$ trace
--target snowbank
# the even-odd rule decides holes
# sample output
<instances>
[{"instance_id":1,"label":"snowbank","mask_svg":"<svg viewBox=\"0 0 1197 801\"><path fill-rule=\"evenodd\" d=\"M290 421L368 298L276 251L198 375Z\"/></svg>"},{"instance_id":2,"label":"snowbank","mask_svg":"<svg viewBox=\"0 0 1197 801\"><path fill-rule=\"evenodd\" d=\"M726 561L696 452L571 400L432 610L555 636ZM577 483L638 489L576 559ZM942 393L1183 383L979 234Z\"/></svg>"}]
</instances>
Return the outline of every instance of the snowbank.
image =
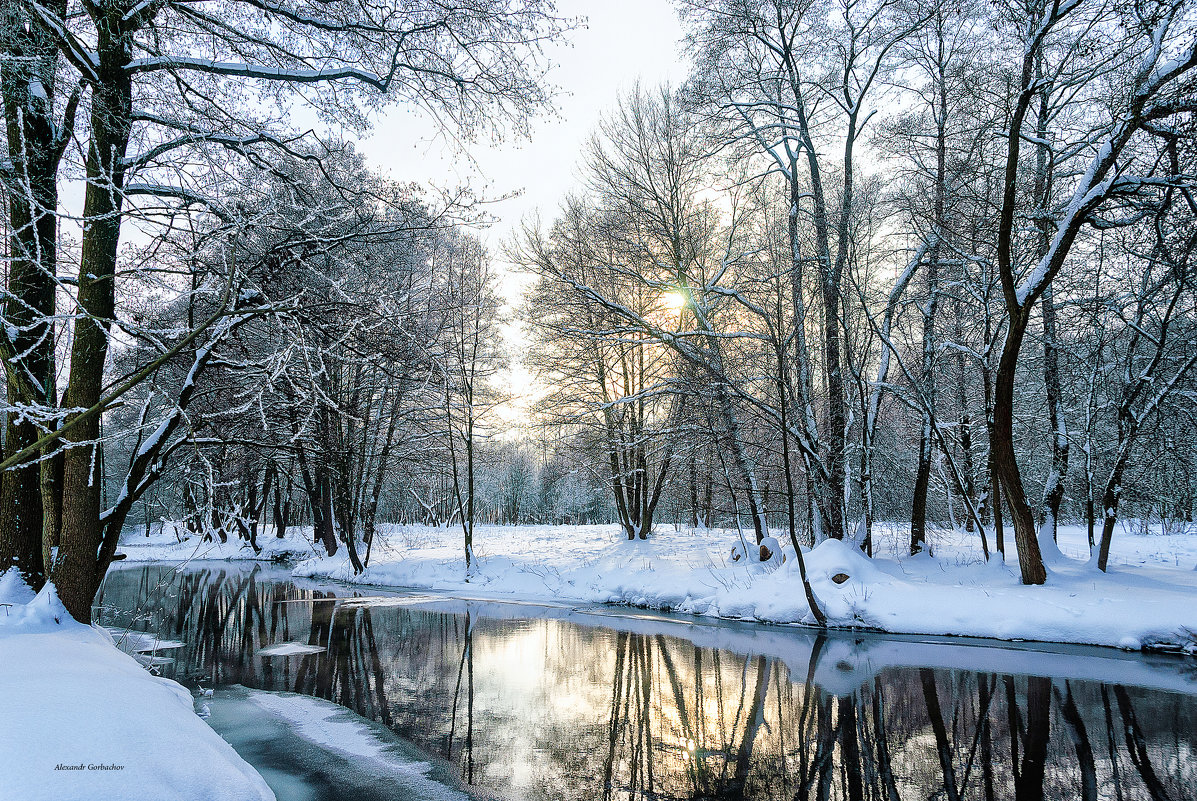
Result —
<instances>
[{"instance_id":1,"label":"snowbank","mask_svg":"<svg viewBox=\"0 0 1197 801\"><path fill-rule=\"evenodd\" d=\"M0 577L0 605L0 632L0 798L27 801L92 801L140 799L158 801L251 801L275 798L261 777L195 713L190 693L176 682L153 676L132 657L117 649L107 631L77 623L62 606L51 584L35 596L12 569Z\"/></svg>"},{"instance_id":2,"label":"snowbank","mask_svg":"<svg viewBox=\"0 0 1197 801\"><path fill-rule=\"evenodd\" d=\"M1065 526L1060 533L1061 556L1050 565L1048 585L1031 588L1020 584L1016 561L983 560L975 535L939 530L931 541L936 555L904 556L904 527L878 526L876 558L868 559L846 542L828 541L804 553L811 582L831 626L923 635L964 635L1002 639L1102 645L1133 649L1164 646L1197 650L1197 570L1197 535L1115 537L1110 573L1100 573L1088 561L1083 529ZM294 575L371 585L439 590L461 596L559 602L619 604L729 618L784 623L812 623L791 547L782 543L783 565L733 562L728 558L740 539L734 531L697 531L660 527L648 541L627 541L615 527L479 526L475 534L476 568L467 579L461 560L460 530L391 526L375 543L369 569L354 577L344 556L310 558L294 567ZM153 548L136 555L129 547L130 558L155 558Z\"/></svg>"},{"instance_id":3,"label":"snowbank","mask_svg":"<svg viewBox=\"0 0 1197 801\"><path fill-rule=\"evenodd\" d=\"M312 542L311 528L288 527L285 538L275 537L273 526L263 526L257 538L259 551L255 552L247 542L233 537L222 543L219 539L206 539L176 523L153 524L148 537L142 527L126 530L121 540L120 549L129 561L159 561L186 562L198 560L293 561L314 557L318 553Z\"/></svg>"},{"instance_id":4,"label":"snowbank","mask_svg":"<svg viewBox=\"0 0 1197 801\"><path fill-rule=\"evenodd\" d=\"M892 669L931 667L949 671L989 673L999 666L1003 673L1026 676L1050 676L1056 679L1106 683L1197 696L1197 673L1189 669L1189 663L1169 655L1132 653L1116 649L1053 643L995 643L992 639L949 636L866 634L850 629L819 630L795 625L759 625L755 623L603 605L572 606L567 604L497 599L476 600L423 591L355 597L341 601L342 605L380 609L393 607L503 621L560 620L578 626L632 633L646 637L666 636L687 640L695 646L749 657L764 656L784 662L792 677L810 676L813 684L837 695L850 694Z\"/></svg>"}]
</instances>

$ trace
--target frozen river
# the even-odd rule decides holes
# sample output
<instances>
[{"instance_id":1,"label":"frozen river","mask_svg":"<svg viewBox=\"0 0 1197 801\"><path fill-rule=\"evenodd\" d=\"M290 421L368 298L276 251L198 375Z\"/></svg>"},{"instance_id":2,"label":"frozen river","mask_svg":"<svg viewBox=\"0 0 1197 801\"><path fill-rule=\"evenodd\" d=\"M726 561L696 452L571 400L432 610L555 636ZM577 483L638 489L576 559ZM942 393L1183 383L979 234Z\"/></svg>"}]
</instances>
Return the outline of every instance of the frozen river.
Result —
<instances>
[{"instance_id":1,"label":"frozen river","mask_svg":"<svg viewBox=\"0 0 1197 801\"><path fill-rule=\"evenodd\" d=\"M154 655L161 672L195 689L214 726L269 782L281 801L296 799L774 799L1117 799L1196 799L1197 793L1197 663L1191 658L1130 654L1108 649L843 633L824 635L806 628L701 620L620 609L536 606L412 593L363 594L359 588L293 579L286 570L242 563L195 563L189 566L133 565L111 571L99 599L105 625L156 635L166 645Z\"/></svg>"}]
</instances>

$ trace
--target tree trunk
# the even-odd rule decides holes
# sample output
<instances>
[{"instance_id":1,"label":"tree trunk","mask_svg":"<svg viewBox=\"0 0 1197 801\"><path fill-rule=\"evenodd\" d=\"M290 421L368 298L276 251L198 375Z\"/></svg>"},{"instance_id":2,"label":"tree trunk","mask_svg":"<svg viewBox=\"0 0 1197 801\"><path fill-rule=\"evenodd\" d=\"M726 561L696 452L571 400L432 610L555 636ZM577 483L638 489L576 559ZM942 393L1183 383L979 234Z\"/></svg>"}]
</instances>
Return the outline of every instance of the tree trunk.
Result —
<instances>
[{"instance_id":1,"label":"tree trunk","mask_svg":"<svg viewBox=\"0 0 1197 801\"><path fill-rule=\"evenodd\" d=\"M368 547L365 562L368 566L370 552L376 531L377 510L386 476L395 432L400 415L398 409L399 399L397 398L391 412L386 435L376 468L369 500L363 516L363 532Z\"/></svg>"},{"instance_id":2,"label":"tree trunk","mask_svg":"<svg viewBox=\"0 0 1197 801\"><path fill-rule=\"evenodd\" d=\"M812 399L814 395L810 353L806 338L806 305L804 297L804 262L801 256L798 217L800 205L805 189L798 178L798 161L795 155L790 161L789 199L790 205L787 221L791 263L790 289L793 321L795 364L797 374L792 386L795 414L800 417L808 451L817 452L821 446ZM808 526L813 544L822 538L822 526L817 523L828 516L829 511L825 505L835 500L817 488L816 472L812 457L805 457L805 474Z\"/></svg>"},{"instance_id":3,"label":"tree trunk","mask_svg":"<svg viewBox=\"0 0 1197 801\"><path fill-rule=\"evenodd\" d=\"M0 93L6 125L10 179L18 184L8 191L9 253L7 293L3 311L6 324L3 347L9 404L48 406L54 405L54 330L58 187L57 176L64 139L54 121L58 53L55 41L42 25L29 19L19 3L6 3L0 14L0 50L5 64L0 75ZM46 528L45 511L51 511L50 524L55 523L54 503L46 504L41 493L45 467L52 471L44 477L52 481L54 465L24 463L0 474L0 572L14 565L32 588L39 591L47 576L49 543L42 543L48 530L56 538L57 526ZM8 418L2 457L7 458L36 442L41 433L33 421ZM58 19L65 17L66 2L52 0L43 7ZM77 94L68 101L63 133L70 134Z\"/></svg>"},{"instance_id":4,"label":"tree trunk","mask_svg":"<svg viewBox=\"0 0 1197 801\"><path fill-rule=\"evenodd\" d=\"M283 480L281 472L275 467L275 472L279 474L275 483L273 499L273 518L276 538L284 538L286 534L287 522L287 515L284 509L284 491ZM290 482L289 476L287 481Z\"/></svg>"},{"instance_id":5,"label":"tree trunk","mask_svg":"<svg viewBox=\"0 0 1197 801\"><path fill-rule=\"evenodd\" d=\"M957 403L960 409L959 433L966 503L976 504L975 471L972 450L973 445L972 434L972 425L967 392L965 354L959 349L955 349L955 358L957 373ZM963 334L961 305L958 300L954 305L955 317L955 335L958 343ZM976 529L972 515L966 518L966 531L972 532ZM980 524L984 526L985 518L983 512L979 512Z\"/></svg>"},{"instance_id":6,"label":"tree trunk","mask_svg":"<svg viewBox=\"0 0 1197 801\"><path fill-rule=\"evenodd\" d=\"M1125 466L1125 460L1119 459L1115 463L1105 487L1102 498L1102 525L1097 564L1098 568L1104 572L1107 568L1112 539L1117 520L1117 516L1121 493L1122 476Z\"/></svg>"},{"instance_id":7,"label":"tree trunk","mask_svg":"<svg viewBox=\"0 0 1197 801\"><path fill-rule=\"evenodd\" d=\"M943 35L942 20L936 20L941 23L937 32L940 37L940 60L935 78L937 85L937 96L934 112L936 123L936 169L933 206L934 243L926 267L927 294L922 317L922 355L919 388L923 401L918 465L915 478L911 520L910 554L914 555L926 549L926 511L933 446L932 435L932 422L936 414L937 386L935 373L936 323L939 298L939 270L945 232L946 159L947 141L946 136L947 92L946 75L944 71L942 41Z\"/></svg>"},{"instance_id":8,"label":"tree trunk","mask_svg":"<svg viewBox=\"0 0 1197 801\"><path fill-rule=\"evenodd\" d=\"M698 493L696 455L692 455L688 461L689 473L690 516L689 520L691 528L697 528L699 523Z\"/></svg>"},{"instance_id":9,"label":"tree trunk","mask_svg":"<svg viewBox=\"0 0 1197 801\"><path fill-rule=\"evenodd\" d=\"M809 193L812 199L816 254L819 264L819 286L824 309L824 360L827 379L828 413L826 443L827 487L816 489L826 499L814 509L819 527L827 525L826 535L836 539L843 539L845 514L844 503L846 432L846 408L841 365L840 314L840 259L832 260L831 254L828 210L817 149L814 144L800 86L796 79L796 65L788 64L795 100L795 113L803 151L806 155L810 179ZM854 125L845 143L845 204L850 204L852 181L850 163ZM848 219L841 219L845 226Z\"/></svg>"},{"instance_id":10,"label":"tree trunk","mask_svg":"<svg viewBox=\"0 0 1197 801\"><path fill-rule=\"evenodd\" d=\"M317 493L313 507L314 527L315 540L323 544L328 555L335 555L338 545L335 528L335 517L333 507L333 493L328 468L317 467L316 473Z\"/></svg>"},{"instance_id":11,"label":"tree trunk","mask_svg":"<svg viewBox=\"0 0 1197 801\"><path fill-rule=\"evenodd\" d=\"M53 549L59 547L60 543L62 497L63 453L55 445L44 450L53 450L52 455L44 452L40 466L40 484L43 528L41 545L44 574L48 576L52 568L52 559ZM47 401L52 405L57 401L53 398L48 396Z\"/></svg>"},{"instance_id":12,"label":"tree trunk","mask_svg":"<svg viewBox=\"0 0 1197 801\"><path fill-rule=\"evenodd\" d=\"M1059 368L1059 357L1056 345L1056 310L1050 285L1043 293L1042 304L1044 343L1044 374L1051 435L1052 457L1051 469L1046 482L1040 516L1041 529L1045 535L1050 533L1052 540L1056 539L1059 513L1064 495L1069 461L1069 441L1066 420L1064 414Z\"/></svg>"},{"instance_id":13,"label":"tree trunk","mask_svg":"<svg viewBox=\"0 0 1197 801\"><path fill-rule=\"evenodd\" d=\"M737 468L747 485L745 494L753 521L755 538L758 545L768 534L760 492L753 466L749 460L743 446L736 414L727 388L722 383L715 388L725 433Z\"/></svg>"},{"instance_id":14,"label":"tree trunk","mask_svg":"<svg viewBox=\"0 0 1197 801\"><path fill-rule=\"evenodd\" d=\"M991 446L994 471L1005 497L1011 515L1018 552L1022 582L1026 584L1043 584L1047 578L1038 543L1034 515L1026 497L1017 463L1013 439L1013 401L1018 352L1026 329L1027 319L1025 311L1012 310L1005 344L998 367L995 383L993 440Z\"/></svg>"},{"instance_id":15,"label":"tree trunk","mask_svg":"<svg viewBox=\"0 0 1197 801\"><path fill-rule=\"evenodd\" d=\"M64 404L67 408L93 408L100 400L108 349L108 335L115 308L115 277L125 174L124 159L132 128L131 77L125 68L132 58L132 33L122 29L122 7L118 5L89 6L96 26L99 81L92 86L91 137L87 161L83 232L77 294L79 315L75 321L68 386ZM60 546L52 577L64 606L79 622L90 623L92 600L103 576L98 561L101 543L101 483L98 468L99 461L100 415L92 415L64 436L63 496Z\"/></svg>"},{"instance_id":16,"label":"tree trunk","mask_svg":"<svg viewBox=\"0 0 1197 801\"><path fill-rule=\"evenodd\" d=\"M909 551L912 556L926 549L926 506L929 483L933 442L931 434L931 426L928 412L924 410L922 418L919 453L912 498L910 540Z\"/></svg>"},{"instance_id":17,"label":"tree trunk","mask_svg":"<svg viewBox=\"0 0 1197 801\"><path fill-rule=\"evenodd\" d=\"M1050 431L1052 460L1051 469L1046 480L1039 518L1040 529L1056 540L1059 511L1063 497L1068 467L1069 447L1068 433L1062 406L1062 394L1059 372L1059 355L1056 340L1056 312L1051 285L1047 284L1042 293L1042 317L1044 344L1044 379ZM1047 145L1050 91L1048 86L1041 90L1036 125L1035 168L1033 189L1038 207L1036 260L1042 259L1048 251L1053 233L1049 220L1054 165ZM1042 67L1036 59L1036 79L1041 80Z\"/></svg>"},{"instance_id":18,"label":"tree trunk","mask_svg":"<svg viewBox=\"0 0 1197 801\"><path fill-rule=\"evenodd\" d=\"M995 437L995 428L993 412L993 381L988 354L981 366L981 372L986 429L988 444L986 459L987 488L986 493L987 503L992 515L995 539L995 548L1005 559L1004 523L1001 504L1002 496L999 481L994 463L994 453L993 444ZM985 325L985 339L987 351L993 348L993 337L990 318L987 313Z\"/></svg>"}]
</instances>

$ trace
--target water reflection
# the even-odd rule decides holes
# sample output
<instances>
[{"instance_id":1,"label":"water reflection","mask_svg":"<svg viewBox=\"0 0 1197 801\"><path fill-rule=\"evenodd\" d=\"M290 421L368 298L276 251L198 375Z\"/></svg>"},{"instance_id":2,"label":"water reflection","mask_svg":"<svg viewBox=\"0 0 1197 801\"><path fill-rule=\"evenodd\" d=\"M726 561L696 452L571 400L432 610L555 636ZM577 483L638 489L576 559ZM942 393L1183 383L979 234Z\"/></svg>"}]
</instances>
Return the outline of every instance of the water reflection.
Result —
<instances>
[{"instance_id":1,"label":"water reflection","mask_svg":"<svg viewBox=\"0 0 1197 801\"><path fill-rule=\"evenodd\" d=\"M417 597L363 599L345 588L294 585L282 571L223 565L191 569L180 576L152 565L114 571L103 589L104 621L182 640L172 675L185 681L293 691L330 700L383 724L456 766L464 783L499 797L542 799L830 799L889 801L904 799L1141 799L1178 801L1196 797L1197 682L1184 660L1148 661L1075 649L1067 655L947 645L914 645L875 638L825 638L794 630L706 626L672 637L678 626L649 620L582 617L571 613ZM267 658L257 650L282 643L303 643L321 651ZM1122 676L1123 685L1093 681L1095 676Z\"/></svg>"}]
</instances>

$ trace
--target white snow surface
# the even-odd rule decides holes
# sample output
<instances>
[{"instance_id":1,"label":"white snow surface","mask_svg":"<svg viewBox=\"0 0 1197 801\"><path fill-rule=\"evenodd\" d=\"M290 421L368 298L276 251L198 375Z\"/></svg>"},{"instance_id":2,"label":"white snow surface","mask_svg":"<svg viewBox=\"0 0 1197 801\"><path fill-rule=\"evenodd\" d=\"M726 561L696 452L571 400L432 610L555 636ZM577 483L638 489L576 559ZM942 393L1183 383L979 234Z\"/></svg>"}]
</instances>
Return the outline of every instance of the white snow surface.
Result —
<instances>
[{"instance_id":1,"label":"white snow surface","mask_svg":"<svg viewBox=\"0 0 1197 801\"><path fill-rule=\"evenodd\" d=\"M145 528L127 529L121 539L120 547L130 561L159 561L186 562L194 560L230 560L271 561L305 559L319 554L312 542L311 528L288 527L288 537L280 538L274 536L273 527L267 525L257 538L260 550L256 553L249 544L232 536L223 543L218 539L207 540L175 523L151 524L149 537L145 536Z\"/></svg>"},{"instance_id":2,"label":"white snow surface","mask_svg":"<svg viewBox=\"0 0 1197 801\"><path fill-rule=\"evenodd\" d=\"M260 776L195 713L191 696L179 683L152 675L128 654L120 652L106 630L79 624L67 613L50 583L35 597L13 569L0 576L0 603L12 605L0 608L0 776L0 799L31 801L127 801L132 798L159 801L273 801L274 796Z\"/></svg>"},{"instance_id":3,"label":"white snow surface","mask_svg":"<svg viewBox=\"0 0 1197 801\"><path fill-rule=\"evenodd\" d=\"M311 645L306 643L296 642L287 642L261 648L256 651L256 655L261 657L268 656L291 656L318 653L326 651L324 647Z\"/></svg>"},{"instance_id":4,"label":"white snow surface","mask_svg":"<svg viewBox=\"0 0 1197 801\"><path fill-rule=\"evenodd\" d=\"M1001 639L1103 645L1129 649L1163 646L1197 649L1197 533L1143 536L1120 530L1114 538L1109 573L1102 573L1089 561L1085 530L1078 526L1060 526L1059 553L1050 556L1046 586L1021 585L1012 537L1007 531L1009 559L984 561L977 535L942 528L931 534L932 555L906 556L907 527L898 523L875 525L875 558L869 559L849 544L829 539L804 553L811 584L831 626L912 634L977 636ZM463 597L549 602L620 604L710 616L781 623L812 623L791 546L782 536L783 565L729 560L740 538L734 530L694 530L660 526L648 540L627 541L616 526L477 526L475 534L476 565L467 578L459 528L383 526L365 572L354 577L343 547L334 557L312 557L295 565L294 576L333 579L358 584L435 590ZM194 543L147 544L140 535L130 534L121 544L130 561L183 561L197 548ZM310 530L293 527L284 540L264 532L258 543L274 540L274 552L311 553ZM209 552L216 558L239 558L232 542ZM842 584L831 580L840 572L849 576Z\"/></svg>"},{"instance_id":5,"label":"white snow surface","mask_svg":"<svg viewBox=\"0 0 1197 801\"><path fill-rule=\"evenodd\" d=\"M381 738L378 724L373 724L337 704L321 699L293 693L250 690L247 699L263 713L281 720L292 733L325 750L352 760L356 766L375 775L385 774L393 781L396 798L425 799L436 801L470 801L467 795L432 778L433 765L427 761L411 759L410 755L397 749L394 742Z\"/></svg>"}]
</instances>

